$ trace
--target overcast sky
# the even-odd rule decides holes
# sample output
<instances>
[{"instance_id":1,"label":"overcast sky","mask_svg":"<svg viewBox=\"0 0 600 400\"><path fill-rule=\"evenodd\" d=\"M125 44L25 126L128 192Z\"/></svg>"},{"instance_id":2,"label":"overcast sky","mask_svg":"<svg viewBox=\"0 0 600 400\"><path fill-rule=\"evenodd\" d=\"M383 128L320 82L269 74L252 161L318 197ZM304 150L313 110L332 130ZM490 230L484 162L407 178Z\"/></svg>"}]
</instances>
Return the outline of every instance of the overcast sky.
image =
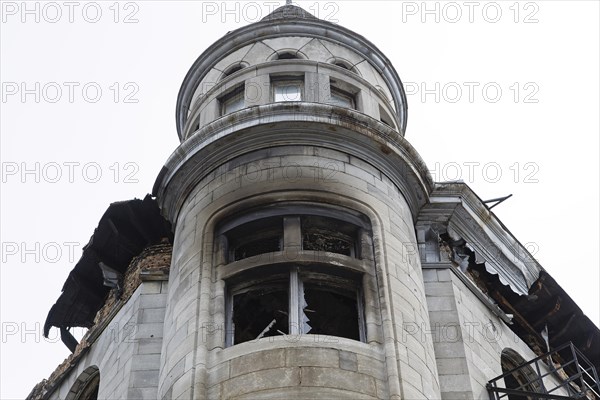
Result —
<instances>
[{"instance_id":1,"label":"overcast sky","mask_svg":"<svg viewBox=\"0 0 600 400\"><path fill-rule=\"evenodd\" d=\"M51 340L41 338L45 317L102 215L111 202L144 197L170 153L176 148L175 105L181 82L195 59L212 43L231 30L257 21L281 2L106 1L62 3L26 2L3 1L1 35L1 156L2 162L1 229L2 254L1 281L1 399L23 398L69 354L53 329ZM600 324L599 292L599 3L595 1L479 2L429 2L391 1L300 1L300 5L317 16L341 24L368 38L387 55L405 84L409 104L407 138L422 155L436 181L464 179L483 200L513 194L512 198L493 209L497 216L532 253L596 324Z\"/></svg>"}]
</instances>

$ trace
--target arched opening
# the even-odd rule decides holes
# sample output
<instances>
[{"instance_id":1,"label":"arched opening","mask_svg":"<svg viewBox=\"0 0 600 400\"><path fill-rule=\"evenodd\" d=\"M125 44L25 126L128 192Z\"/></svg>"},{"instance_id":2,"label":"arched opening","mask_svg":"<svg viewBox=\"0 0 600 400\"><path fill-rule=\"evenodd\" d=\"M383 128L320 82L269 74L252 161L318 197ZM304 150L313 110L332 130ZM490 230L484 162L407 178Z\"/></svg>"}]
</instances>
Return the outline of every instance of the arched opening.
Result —
<instances>
[{"instance_id":1,"label":"arched opening","mask_svg":"<svg viewBox=\"0 0 600 400\"><path fill-rule=\"evenodd\" d=\"M286 51L284 52L278 53L276 57L277 60L297 59L301 58L299 57L298 57L297 53L289 52L290 51Z\"/></svg>"},{"instance_id":2,"label":"arched opening","mask_svg":"<svg viewBox=\"0 0 600 400\"><path fill-rule=\"evenodd\" d=\"M354 73L360 76L360 74L356 68L354 67L352 63L344 59L338 58L333 58L327 61L329 62L329 63L336 66Z\"/></svg>"},{"instance_id":3,"label":"arched opening","mask_svg":"<svg viewBox=\"0 0 600 400\"><path fill-rule=\"evenodd\" d=\"M91 366L84 370L80 375L65 398L65 400L97 400L98 396L100 379L100 374L99 369L95 366Z\"/></svg>"},{"instance_id":4,"label":"arched opening","mask_svg":"<svg viewBox=\"0 0 600 400\"><path fill-rule=\"evenodd\" d=\"M235 73L247 67L243 63L239 63L231 66L226 69L225 70L223 73L222 79Z\"/></svg>"},{"instance_id":5,"label":"arched opening","mask_svg":"<svg viewBox=\"0 0 600 400\"><path fill-rule=\"evenodd\" d=\"M525 360L515 351L509 348L505 348L501 354L501 365L503 374L509 374L504 377L505 383L507 389L512 389L525 392L538 393L542 393L542 384L539 377L531 366L527 365ZM506 398L510 400L535 400L536 398L526 395L512 394L508 394Z\"/></svg>"}]
</instances>

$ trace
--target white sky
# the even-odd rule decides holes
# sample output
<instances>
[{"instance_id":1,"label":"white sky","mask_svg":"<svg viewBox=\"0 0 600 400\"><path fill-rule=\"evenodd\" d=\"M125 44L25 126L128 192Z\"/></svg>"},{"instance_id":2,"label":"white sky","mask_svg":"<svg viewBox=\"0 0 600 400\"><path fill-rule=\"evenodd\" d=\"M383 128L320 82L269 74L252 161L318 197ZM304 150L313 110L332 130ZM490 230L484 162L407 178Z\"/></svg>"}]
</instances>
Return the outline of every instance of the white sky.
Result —
<instances>
[{"instance_id":1,"label":"white sky","mask_svg":"<svg viewBox=\"0 0 600 400\"><path fill-rule=\"evenodd\" d=\"M263 17L276 2L195 2L189 1L75 2L71 23L68 4L27 1L31 14L24 13L23 3L3 1L1 35L1 158L2 162L1 227L2 256L1 279L1 399L23 398L69 354L60 340L46 340L40 335L46 315L102 215L111 202L145 196L170 153L178 146L174 109L181 82L195 59L211 44L227 32ZM423 2L379 1L302 2L303 7L324 19L334 20L372 40L390 59L408 89L420 92L409 96L407 138L421 154L437 181L463 178L483 200L513 193L512 197L493 211L535 256L596 324L600 324L599 289L599 3L595 1L475 2L470 23L469 6L462 2L426 2L433 14L423 14ZM438 82L439 103L434 92L421 99L422 85L434 91ZM23 168L34 169L39 162L39 183L34 173L22 176ZM103 91L97 102L93 103L97 86ZM74 258L70 257L68 243L74 243ZM52 104L60 87L63 96ZM22 100L21 89L32 89ZM455 103L457 86L463 95ZM498 86L503 93L493 102ZM469 100L469 87L473 87L473 98ZM63 175L53 184L58 170ZM70 103L69 84L74 90ZM92 24L100 8L99 21ZM470 177L468 163L475 169Z\"/></svg>"}]
</instances>

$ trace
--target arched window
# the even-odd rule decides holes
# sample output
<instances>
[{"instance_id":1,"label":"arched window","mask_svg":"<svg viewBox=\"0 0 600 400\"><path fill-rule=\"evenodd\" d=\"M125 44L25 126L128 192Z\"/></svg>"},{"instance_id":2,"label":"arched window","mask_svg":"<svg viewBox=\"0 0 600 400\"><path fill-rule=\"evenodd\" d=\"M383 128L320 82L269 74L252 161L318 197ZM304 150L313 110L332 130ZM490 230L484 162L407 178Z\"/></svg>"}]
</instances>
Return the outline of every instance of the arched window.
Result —
<instances>
[{"instance_id":1,"label":"arched window","mask_svg":"<svg viewBox=\"0 0 600 400\"><path fill-rule=\"evenodd\" d=\"M243 63L239 63L231 66L226 69L225 70L223 73L222 79L235 73L247 67Z\"/></svg>"},{"instance_id":2,"label":"arched window","mask_svg":"<svg viewBox=\"0 0 600 400\"><path fill-rule=\"evenodd\" d=\"M65 400L97 400L98 396L100 379L100 374L99 369L95 366L90 366L81 373L65 398Z\"/></svg>"},{"instance_id":3,"label":"arched window","mask_svg":"<svg viewBox=\"0 0 600 400\"><path fill-rule=\"evenodd\" d=\"M505 383L507 389L513 389L519 391L534 393L542 393L542 383L539 377L531 366L527 365L525 360L514 350L507 348L502 351L501 356L501 363L503 374L511 373L504 377ZM506 398L510 400L535 400L531 396L515 394L508 394Z\"/></svg>"},{"instance_id":4,"label":"arched window","mask_svg":"<svg viewBox=\"0 0 600 400\"><path fill-rule=\"evenodd\" d=\"M352 63L346 60L338 58L334 58L329 60L330 63L336 66L344 69L354 73L358 75L360 75L358 71L353 65Z\"/></svg>"},{"instance_id":5,"label":"arched window","mask_svg":"<svg viewBox=\"0 0 600 400\"><path fill-rule=\"evenodd\" d=\"M278 53L275 59L280 60L294 59L298 59L300 58L297 54L297 53L289 51L285 51L285 52Z\"/></svg>"},{"instance_id":6,"label":"arched window","mask_svg":"<svg viewBox=\"0 0 600 400\"><path fill-rule=\"evenodd\" d=\"M228 346L272 336L309 334L337 336L360 341L366 341L365 323L362 288L362 278L372 258L371 240L365 240L365 235L370 235L369 225L365 218L355 213L345 213L339 210L304 207L282 207L262 210L231 219L221 224L218 230L224 262L220 268L225 270L226 296L226 342Z\"/></svg>"}]
</instances>

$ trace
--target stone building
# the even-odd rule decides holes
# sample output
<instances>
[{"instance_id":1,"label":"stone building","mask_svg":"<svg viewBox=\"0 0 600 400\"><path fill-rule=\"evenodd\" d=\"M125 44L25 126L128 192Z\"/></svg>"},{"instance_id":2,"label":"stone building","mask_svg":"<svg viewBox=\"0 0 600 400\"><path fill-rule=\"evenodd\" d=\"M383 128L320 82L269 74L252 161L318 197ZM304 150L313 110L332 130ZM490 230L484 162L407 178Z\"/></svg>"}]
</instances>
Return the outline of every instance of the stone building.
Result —
<instances>
[{"instance_id":1,"label":"stone building","mask_svg":"<svg viewBox=\"0 0 600 400\"><path fill-rule=\"evenodd\" d=\"M229 33L201 54L184 79L177 102L177 129L181 142L159 174L151 197L111 204L45 321L45 333L55 326L73 354L30 393L30 399L193 399L202 398L275 399L286 398L311 399L357 398L374 399L600 398L596 370L600 363L600 332L470 188L462 183L434 183L421 157L405 138L407 104L402 82L387 58L367 39L338 25L317 19L300 8L287 4L260 21ZM76 325L91 328L79 344L68 331Z\"/></svg>"}]
</instances>

